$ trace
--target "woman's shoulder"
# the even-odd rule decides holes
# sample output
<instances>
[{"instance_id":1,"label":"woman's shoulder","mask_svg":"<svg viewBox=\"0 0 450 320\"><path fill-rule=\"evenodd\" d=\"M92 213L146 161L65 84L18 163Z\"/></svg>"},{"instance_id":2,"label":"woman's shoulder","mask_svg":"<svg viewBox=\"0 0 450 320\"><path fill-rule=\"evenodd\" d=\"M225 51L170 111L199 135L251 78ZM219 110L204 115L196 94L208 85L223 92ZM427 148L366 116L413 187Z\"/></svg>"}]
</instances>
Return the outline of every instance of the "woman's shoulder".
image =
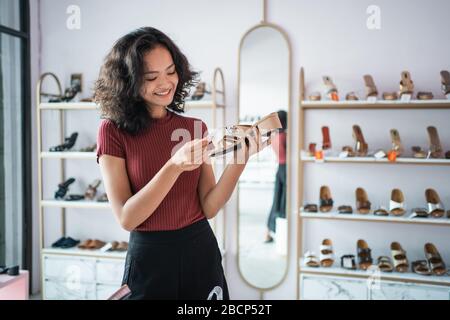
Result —
<instances>
[{"instance_id":1,"label":"woman's shoulder","mask_svg":"<svg viewBox=\"0 0 450 320\"><path fill-rule=\"evenodd\" d=\"M113 121L109 119L102 119L100 123L98 131L99 131L99 134L110 135L120 135L121 133L121 131L114 121Z\"/></svg>"}]
</instances>

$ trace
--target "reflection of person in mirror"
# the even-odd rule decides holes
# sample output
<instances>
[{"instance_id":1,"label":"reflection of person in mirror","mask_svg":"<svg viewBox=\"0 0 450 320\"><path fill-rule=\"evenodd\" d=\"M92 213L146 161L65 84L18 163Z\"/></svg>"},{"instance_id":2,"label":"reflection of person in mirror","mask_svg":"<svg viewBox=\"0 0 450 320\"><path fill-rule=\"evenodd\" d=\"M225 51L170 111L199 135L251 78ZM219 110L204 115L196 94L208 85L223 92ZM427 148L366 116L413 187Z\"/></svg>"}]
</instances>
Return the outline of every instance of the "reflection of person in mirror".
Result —
<instances>
[{"instance_id":1,"label":"reflection of person in mirror","mask_svg":"<svg viewBox=\"0 0 450 320\"><path fill-rule=\"evenodd\" d=\"M276 230L276 218L286 218L286 146L287 112L279 109L278 114L282 127L279 132L272 137L271 145L277 157L278 163L278 167L275 179L273 203L269 215L267 223L268 228L265 242L269 243L274 241L274 237Z\"/></svg>"}]
</instances>

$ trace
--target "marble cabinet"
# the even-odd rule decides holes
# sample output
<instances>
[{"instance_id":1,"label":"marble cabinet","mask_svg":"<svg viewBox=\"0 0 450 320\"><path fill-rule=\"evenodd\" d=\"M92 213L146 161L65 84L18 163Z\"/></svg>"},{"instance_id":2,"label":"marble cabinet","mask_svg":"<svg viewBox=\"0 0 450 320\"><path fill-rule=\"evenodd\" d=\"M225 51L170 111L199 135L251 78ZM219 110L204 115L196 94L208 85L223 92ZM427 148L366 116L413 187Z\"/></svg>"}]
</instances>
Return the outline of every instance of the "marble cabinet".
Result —
<instances>
[{"instance_id":1,"label":"marble cabinet","mask_svg":"<svg viewBox=\"0 0 450 320\"><path fill-rule=\"evenodd\" d=\"M43 274L44 280L43 299L72 300L93 300L98 299L103 300L107 298L120 287L123 275L124 267L124 259L118 259L91 257L45 254L43 257Z\"/></svg>"},{"instance_id":2,"label":"marble cabinet","mask_svg":"<svg viewBox=\"0 0 450 320\"><path fill-rule=\"evenodd\" d=\"M366 278L356 278L339 276L325 275L301 274L300 279L300 299L307 300L367 300L365 299L374 300L450 300L450 287L446 286L396 281L391 281L381 280L374 284L369 283Z\"/></svg>"}]
</instances>

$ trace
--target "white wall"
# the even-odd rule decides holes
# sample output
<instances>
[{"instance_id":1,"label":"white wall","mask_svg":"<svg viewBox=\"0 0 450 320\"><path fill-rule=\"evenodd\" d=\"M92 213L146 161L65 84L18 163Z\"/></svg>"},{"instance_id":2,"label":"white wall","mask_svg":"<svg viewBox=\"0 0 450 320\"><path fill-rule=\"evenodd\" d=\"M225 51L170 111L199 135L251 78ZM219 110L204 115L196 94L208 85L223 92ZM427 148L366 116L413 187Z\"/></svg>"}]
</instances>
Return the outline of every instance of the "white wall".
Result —
<instances>
[{"instance_id":1,"label":"white wall","mask_svg":"<svg viewBox=\"0 0 450 320\"><path fill-rule=\"evenodd\" d=\"M316 89L322 75L330 74L343 94L352 90L363 92L362 74L372 73L380 90L397 90L400 72L406 68L410 71L417 88L433 91L439 97L439 70L450 69L450 47L446 33L450 25L446 16L450 9L450 3L444 0L428 1L385 0L321 1L294 0L274 1L268 0L268 21L277 24L287 32L292 44L293 67L292 96L294 125L291 132L292 153L291 163L297 158L297 125L298 73L301 65L305 67L308 90ZM215 67L221 67L225 75L228 105L227 123L234 123L236 118L238 45L243 34L260 21L262 13L260 0L209 1L205 0L179 1L57 0L40 0L40 51L34 51L33 70L39 73L47 71L55 72L67 87L71 73L83 73L86 86L92 87L103 58L116 39L139 26L152 26L160 29L173 38L205 80L210 80ZM323 182L329 183L333 191L340 187L341 193L336 192L336 201L349 202L356 178L371 191L375 199L388 199L390 188L396 184L405 189L407 199L423 198L423 191L430 183L439 190L444 201L450 206L447 168L404 168L397 170L392 167L366 167L316 166L307 172L307 181L315 180L305 192L305 199L316 200L318 189ZM388 130L394 125L407 143L418 141L425 145L425 126L423 117L439 127L445 149L450 149L450 129L446 128L447 111L421 112L402 113L393 111L374 114L355 113L327 113L322 117L312 113L306 135L307 141L319 140L320 126L329 123L333 140L351 142L350 129L352 122L360 123L369 143L379 140L381 147L388 144ZM353 250L358 236L365 237L377 253L390 241L398 240L417 257L425 240L433 240L446 258L450 259L449 235L446 230L395 225L320 223L306 224L308 231L305 247L317 246L325 235L332 237L339 252ZM228 204L227 229L227 275L232 299L259 299L258 292L244 284L237 271L235 234L236 216L236 203L233 197ZM289 274L282 286L266 294L265 298L295 299L296 278L295 259L296 225L291 223L291 256ZM74 224L89 222L91 218L104 220L108 228L116 228L110 213L84 212L72 215L75 236L87 236L92 234L88 227L81 230ZM66 8L73 3L81 7L81 29L71 31L66 28ZM381 7L381 30L368 30L366 26L366 9L371 3ZM83 127L77 126L84 136L94 140L96 119L74 113L70 121L83 121ZM292 208L296 207L296 185L297 165L292 170ZM339 179L346 181L351 178L353 182L338 184L331 182ZM79 188L94 177L87 176L82 179ZM75 164L71 170L77 172L85 164ZM49 117L49 130L56 118ZM36 16L37 9L34 5L32 15ZM51 146L52 140L45 140ZM49 221L51 227L56 221Z\"/></svg>"}]
</instances>

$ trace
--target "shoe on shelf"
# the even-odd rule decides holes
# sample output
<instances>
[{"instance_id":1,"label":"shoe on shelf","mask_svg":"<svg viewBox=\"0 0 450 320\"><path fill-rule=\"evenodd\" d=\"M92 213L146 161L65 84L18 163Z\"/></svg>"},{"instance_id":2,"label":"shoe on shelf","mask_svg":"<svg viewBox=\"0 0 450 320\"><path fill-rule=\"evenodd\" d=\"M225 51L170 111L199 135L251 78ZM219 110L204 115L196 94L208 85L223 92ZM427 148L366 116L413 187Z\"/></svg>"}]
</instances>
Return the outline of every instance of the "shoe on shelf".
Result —
<instances>
[{"instance_id":1,"label":"shoe on shelf","mask_svg":"<svg viewBox=\"0 0 450 320\"><path fill-rule=\"evenodd\" d=\"M333 204L334 202L332 198L330 190L328 186L321 186L320 191L320 206L319 208L321 212L329 212L333 208Z\"/></svg>"},{"instance_id":2,"label":"shoe on shelf","mask_svg":"<svg viewBox=\"0 0 450 320\"><path fill-rule=\"evenodd\" d=\"M426 257L430 271L435 275L441 276L446 274L447 270L444 262L439 252L435 246L431 243L427 243L424 248Z\"/></svg>"},{"instance_id":3,"label":"shoe on shelf","mask_svg":"<svg viewBox=\"0 0 450 320\"><path fill-rule=\"evenodd\" d=\"M443 158L444 154L443 155L443 150L439 136L436 127L432 126L427 126L427 131L429 136L430 152L430 156L433 158Z\"/></svg>"},{"instance_id":4,"label":"shoe on shelf","mask_svg":"<svg viewBox=\"0 0 450 320\"><path fill-rule=\"evenodd\" d=\"M379 208L374 211L374 215L379 216L388 216L389 214L389 212L385 209L382 207Z\"/></svg>"},{"instance_id":5,"label":"shoe on shelf","mask_svg":"<svg viewBox=\"0 0 450 320\"><path fill-rule=\"evenodd\" d=\"M392 129L391 128L390 133L392 144L392 150L396 153L397 157L401 156L404 151L404 150L400 137L399 133L397 129Z\"/></svg>"},{"instance_id":6,"label":"shoe on shelf","mask_svg":"<svg viewBox=\"0 0 450 320\"><path fill-rule=\"evenodd\" d=\"M80 149L79 152L95 152L97 148L97 144L95 143L91 145Z\"/></svg>"},{"instance_id":7,"label":"shoe on shelf","mask_svg":"<svg viewBox=\"0 0 450 320\"><path fill-rule=\"evenodd\" d=\"M320 265L323 267L330 267L333 265L334 261L334 256L332 242L330 239L324 239L321 246L320 247Z\"/></svg>"},{"instance_id":8,"label":"shoe on shelf","mask_svg":"<svg viewBox=\"0 0 450 320\"><path fill-rule=\"evenodd\" d=\"M321 94L318 92L314 92L309 95L309 100L312 101L320 101L321 99Z\"/></svg>"},{"instance_id":9,"label":"shoe on shelf","mask_svg":"<svg viewBox=\"0 0 450 320\"><path fill-rule=\"evenodd\" d=\"M364 81L366 90L366 98L368 99L371 97L375 97L375 99L378 95L378 92L373 79L372 76L367 74L363 76Z\"/></svg>"},{"instance_id":10,"label":"shoe on shelf","mask_svg":"<svg viewBox=\"0 0 450 320\"><path fill-rule=\"evenodd\" d=\"M395 216L402 216L406 213L405 206L404 202L405 202L404 196L401 190L399 189L393 189L391 193L391 198L389 208L390 213Z\"/></svg>"},{"instance_id":11,"label":"shoe on shelf","mask_svg":"<svg viewBox=\"0 0 450 320\"><path fill-rule=\"evenodd\" d=\"M346 100L349 101L358 101L359 99L356 93L352 91L352 92L347 93L346 96Z\"/></svg>"},{"instance_id":12,"label":"shoe on shelf","mask_svg":"<svg viewBox=\"0 0 450 320\"><path fill-rule=\"evenodd\" d=\"M70 194L63 200L68 201L77 201L84 200L85 196L81 194Z\"/></svg>"},{"instance_id":13,"label":"shoe on shelf","mask_svg":"<svg viewBox=\"0 0 450 320\"><path fill-rule=\"evenodd\" d=\"M61 238L54 242L51 246L54 248L56 248L61 247L61 246L64 242L66 239L66 237L61 237Z\"/></svg>"},{"instance_id":14,"label":"shoe on shelf","mask_svg":"<svg viewBox=\"0 0 450 320\"><path fill-rule=\"evenodd\" d=\"M428 218L429 216L428 210L426 208L416 207L411 210L411 213L410 218Z\"/></svg>"},{"instance_id":15,"label":"shoe on shelf","mask_svg":"<svg viewBox=\"0 0 450 320\"><path fill-rule=\"evenodd\" d=\"M443 205L438 194L434 189L430 188L425 190L425 194L428 210L428 214L435 218L440 218L444 216L445 212L444 206Z\"/></svg>"},{"instance_id":16,"label":"shoe on shelf","mask_svg":"<svg viewBox=\"0 0 450 320\"><path fill-rule=\"evenodd\" d=\"M371 208L371 203L368 198L366 191L362 188L361 187L357 188L355 192L356 200L356 208L358 213L363 214L367 214L370 212Z\"/></svg>"},{"instance_id":17,"label":"shoe on shelf","mask_svg":"<svg viewBox=\"0 0 450 320\"><path fill-rule=\"evenodd\" d=\"M320 266L320 263L317 257L314 252L308 251L304 254L304 264L309 267L312 267L316 268Z\"/></svg>"},{"instance_id":18,"label":"shoe on shelf","mask_svg":"<svg viewBox=\"0 0 450 320\"><path fill-rule=\"evenodd\" d=\"M312 213L316 213L318 212L318 208L316 204L307 204L303 207L303 211L306 212Z\"/></svg>"},{"instance_id":19,"label":"shoe on shelf","mask_svg":"<svg viewBox=\"0 0 450 320\"><path fill-rule=\"evenodd\" d=\"M365 140L361 129L358 125L353 125L353 137L355 141L355 152L358 156L362 157L367 156L368 152L368 145Z\"/></svg>"},{"instance_id":20,"label":"shoe on shelf","mask_svg":"<svg viewBox=\"0 0 450 320\"><path fill-rule=\"evenodd\" d=\"M431 275L432 273L429 268L428 262L425 260L418 260L412 262L412 271L415 273L422 275Z\"/></svg>"},{"instance_id":21,"label":"shoe on shelf","mask_svg":"<svg viewBox=\"0 0 450 320\"><path fill-rule=\"evenodd\" d=\"M331 100L334 101L339 101L338 91L336 87L331 78L332 77L326 76L324 76L322 77L325 89L326 96Z\"/></svg>"},{"instance_id":22,"label":"shoe on shelf","mask_svg":"<svg viewBox=\"0 0 450 320\"><path fill-rule=\"evenodd\" d=\"M383 98L383 100L390 101L398 100L398 96L396 92L383 92L382 96Z\"/></svg>"},{"instance_id":23,"label":"shoe on shelf","mask_svg":"<svg viewBox=\"0 0 450 320\"><path fill-rule=\"evenodd\" d=\"M352 206L348 205L342 205L338 207L338 212L341 214L352 214L353 212Z\"/></svg>"},{"instance_id":24,"label":"shoe on shelf","mask_svg":"<svg viewBox=\"0 0 450 320\"><path fill-rule=\"evenodd\" d=\"M94 199L97 193L97 189L100 184L101 184L101 180L99 179L95 179L88 187L85 192L85 198L92 200Z\"/></svg>"},{"instance_id":25,"label":"shoe on shelf","mask_svg":"<svg viewBox=\"0 0 450 320\"><path fill-rule=\"evenodd\" d=\"M377 260L377 265L381 272L392 272L393 270L393 266L391 260L388 256L379 256Z\"/></svg>"},{"instance_id":26,"label":"shoe on shelf","mask_svg":"<svg viewBox=\"0 0 450 320\"><path fill-rule=\"evenodd\" d=\"M95 239L88 239L78 245L78 248L83 249L92 249L90 250L98 249L102 248L106 243L102 241Z\"/></svg>"},{"instance_id":27,"label":"shoe on shelf","mask_svg":"<svg viewBox=\"0 0 450 320\"><path fill-rule=\"evenodd\" d=\"M413 146L411 149L413 153L413 157L416 158L423 159L427 158L428 154L428 153L419 146Z\"/></svg>"},{"instance_id":28,"label":"shoe on shelf","mask_svg":"<svg viewBox=\"0 0 450 320\"><path fill-rule=\"evenodd\" d=\"M417 93L417 99L420 100L432 100L434 97L432 92L427 92L421 91Z\"/></svg>"},{"instance_id":29,"label":"shoe on shelf","mask_svg":"<svg viewBox=\"0 0 450 320\"><path fill-rule=\"evenodd\" d=\"M398 242L392 242L391 245L391 254L393 259L394 265L394 267L397 272L404 273L408 271L409 265L406 255L406 251L404 250Z\"/></svg>"},{"instance_id":30,"label":"shoe on shelf","mask_svg":"<svg viewBox=\"0 0 450 320\"><path fill-rule=\"evenodd\" d=\"M57 199L64 199L65 196L68 190L68 188L74 181L75 183L75 178L69 178L69 179L59 184L58 185L59 189L55 192L54 198Z\"/></svg>"},{"instance_id":31,"label":"shoe on shelf","mask_svg":"<svg viewBox=\"0 0 450 320\"><path fill-rule=\"evenodd\" d=\"M450 96L448 96L446 95L450 94L450 75L449 71L445 70L443 70L440 72L441 78L441 86L443 94L450 98Z\"/></svg>"},{"instance_id":32,"label":"shoe on shelf","mask_svg":"<svg viewBox=\"0 0 450 320\"><path fill-rule=\"evenodd\" d=\"M70 237L66 237L64 242L60 245L60 248L66 249L71 248L76 246L81 242L78 240L76 240Z\"/></svg>"},{"instance_id":33,"label":"shoe on shelf","mask_svg":"<svg viewBox=\"0 0 450 320\"><path fill-rule=\"evenodd\" d=\"M410 71L404 71L401 73L400 90L400 94L398 95L402 96L406 94L412 96L414 91L414 84L412 80L411 81L411 76L409 72Z\"/></svg>"},{"instance_id":34,"label":"shoe on shelf","mask_svg":"<svg viewBox=\"0 0 450 320\"><path fill-rule=\"evenodd\" d=\"M108 198L106 193L101 194L97 199L97 202L108 202Z\"/></svg>"},{"instance_id":35,"label":"shoe on shelf","mask_svg":"<svg viewBox=\"0 0 450 320\"><path fill-rule=\"evenodd\" d=\"M365 240L361 239L360 238L357 242L357 243L358 265L361 270L366 270L372 265L373 261L372 257L371 256L371 250Z\"/></svg>"},{"instance_id":36,"label":"shoe on shelf","mask_svg":"<svg viewBox=\"0 0 450 320\"><path fill-rule=\"evenodd\" d=\"M70 137L66 138L64 143L50 148L49 151L52 152L60 152L64 151L69 150L73 147L77 139L79 133L75 132L73 133L72 133Z\"/></svg>"},{"instance_id":37,"label":"shoe on shelf","mask_svg":"<svg viewBox=\"0 0 450 320\"><path fill-rule=\"evenodd\" d=\"M322 143L322 150L326 150L331 149L331 142L329 128L328 126L324 126L321 128L322 134L322 138L323 136Z\"/></svg>"}]
</instances>

